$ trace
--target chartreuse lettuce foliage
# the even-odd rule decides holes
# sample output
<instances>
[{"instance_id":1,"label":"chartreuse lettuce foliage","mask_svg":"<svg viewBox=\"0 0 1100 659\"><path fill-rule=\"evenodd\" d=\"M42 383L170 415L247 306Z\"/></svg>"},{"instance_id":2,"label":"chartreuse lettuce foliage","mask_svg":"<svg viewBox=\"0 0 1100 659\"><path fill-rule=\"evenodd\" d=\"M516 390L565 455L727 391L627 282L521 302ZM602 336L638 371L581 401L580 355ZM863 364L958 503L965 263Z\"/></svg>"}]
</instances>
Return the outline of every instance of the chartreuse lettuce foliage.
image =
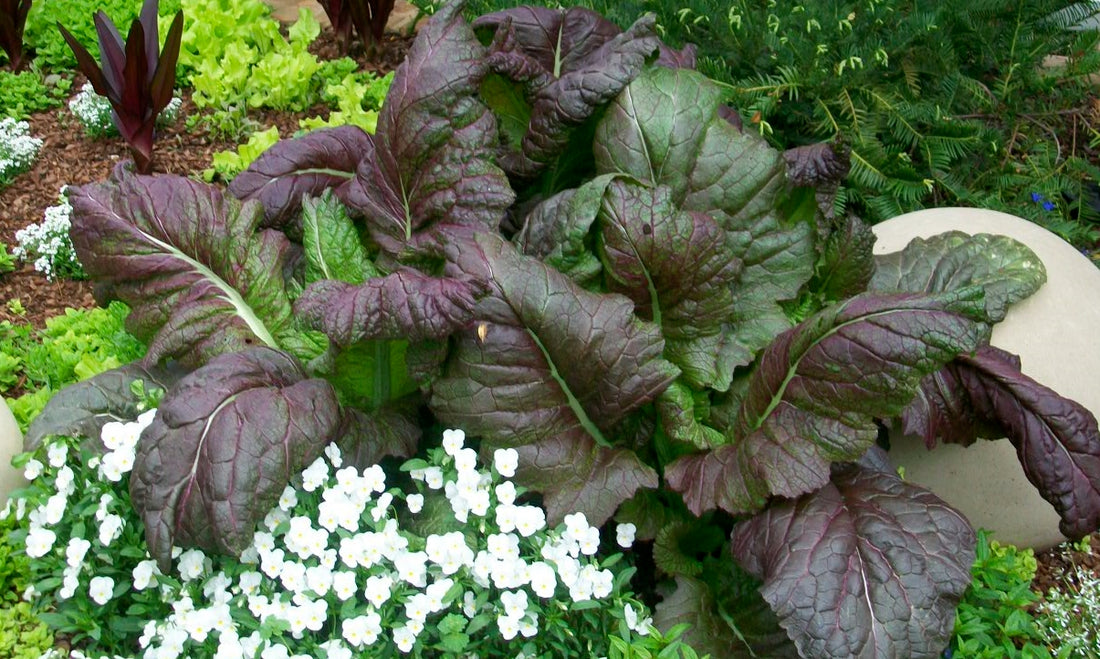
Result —
<instances>
[{"instance_id":1,"label":"chartreuse lettuce foliage","mask_svg":"<svg viewBox=\"0 0 1100 659\"><path fill-rule=\"evenodd\" d=\"M578 508L594 523L633 520L672 587L657 611L661 624L693 623L692 642L717 657L935 657L947 646L956 605L968 582L976 539L967 521L933 495L899 479L876 444L880 423L900 416L910 430L944 442L1005 435L1018 446L1025 473L1062 515L1064 531L1076 536L1100 527L1100 436L1091 414L1022 375L1014 358L987 346L991 324L1046 279L1041 262L1021 244L999 238L953 234L915 243L900 254L872 257L873 236L855 218L831 217L829 192L846 170L842 155L823 145L781 154L738 126L713 84L690 68L692 56L663 48L648 17L623 32L590 11L523 8L464 22L460 3L450 3L423 28L395 77L372 136L350 125L278 143L232 182L230 193L177 176L143 177L121 166L107 182L74 191L73 242L102 299L121 299L132 308L127 327L150 347L144 360L87 382L81 394L58 398L43 414L42 428L87 430L133 405L132 381L167 389L156 420L141 438L130 488L153 549L167 569L173 544L237 553L286 482L333 441L362 463L416 452L422 429L436 421L480 437L482 450L513 446L520 454L519 482L539 493L551 519Z\"/></svg>"}]
</instances>

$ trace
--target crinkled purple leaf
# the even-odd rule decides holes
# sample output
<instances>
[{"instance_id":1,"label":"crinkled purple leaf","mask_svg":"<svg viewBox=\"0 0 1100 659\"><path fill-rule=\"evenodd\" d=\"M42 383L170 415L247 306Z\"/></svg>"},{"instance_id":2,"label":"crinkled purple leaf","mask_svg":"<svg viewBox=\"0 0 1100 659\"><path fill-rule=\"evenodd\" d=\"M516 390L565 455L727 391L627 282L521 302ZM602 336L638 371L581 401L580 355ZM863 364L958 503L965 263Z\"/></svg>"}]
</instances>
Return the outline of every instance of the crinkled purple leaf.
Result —
<instances>
[{"instance_id":1,"label":"crinkled purple leaf","mask_svg":"<svg viewBox=\"0 0 1100 659\"><path fill-rule=\"evenodd\" d=\"M86 438L84 445L96 451L103 450L100 441L101 428L110 421L129 422L137 418L141 412L138 405L141 401L133 394L131 387L135 381L141 381L146 392L155 388L168 390L185 372L176 368L147 367L135 362L99 374L91 378L65 387L52 396L41 412L31 423L24 438L24 448L28 451L36 449L46 437L54 435Z\"/></svg>"},{"instance_id":2,"label":"crinkled purple leaf","mask_svg":"<svg viewBox=\"0 0 1100 659\"><path fill-rule=\"evenodd\" d=\"M736 314L732 321L733 335L749 354L754 354L790 325L779 303L795 298L813 273L814 237L811 222L815 211L791 213L784 204L791 191L783 157L756 135L742 132L720 116L721 94L716 86L694 70L653 67L643 72L609 107L597 127L594 149L598 173L623 172L641 180L671 187L673 203L685 211L711 214L729 234L730 256L741 260L744 268L734 292Z\"/></svg>"},{"instance_id":3,"label":"crinkled purple leaf","mask_svg":"<svg viewBox=\"0 0 1100 659\"><path fill-rule=\"evenodd\" d=\"M602 270L602 265L591 244L591 230L595 221L608 185L615 179L617 175L604 175L591 180L579 187L563 191L538 204L527 216L521 229L514 239L515 244L526 254L536 257L568 276L576 283L586 288L597 279Z\"/></svg>"},{"instance_id":4,"label":"crinkled purple leaf","mask_svg":"<svg viewBox=\"0 0 1100 659\"><path fill-rule=\"evenodd\" d=\"M518 152L508 153L502 159L505 169L521 177L534 177L548 164L561 155L575 130L615 97L640 72L646 61L658 48L653 16L643 17L624 32L591 10L576 8L562 10L522 7L484 16L475 23L476 27L497 28L497 34L487 62L492 70L524 84L531 107L529 123ZM490 98L489 103L495 107L498 103Z\"/></svg>"},{"instance_id":5,"label":"crinkled purple leaf","mask_svg":"<svg viewBox=\"0 0 1100 659\"><path fill-rule=\"evenodd\" d=\"M384 406L369 412L345 408L343 423L338 433L337 444L341 450L344 464L354 466L361 470L377 464L386 456L405 458L410 457L415 453L422 433L420 428L415 422L415 410L408 410L397 407Z\"/></svg>"},{"instance_id":6,"label":"crinkled purple leaf","mask_svg":"<svg viewBox=\"0 0 1100 659\"><path fill-rule=\"evenodd\" d=\"M198 547L210 552L237 555L249 545L258 524L274 504L291 478L320 455L324 447L336 438L342 417L332 385L321 379L308 379L296 361L287 354L268 348L255 348L218 357L181 380L163 399L153 422L142 434L130 482L131 500L144 523L148 548L167 574L173 547Z\"/></svg>"},{"instance_id":7,"label":"crinkled purple leaf","mask_svg":"<svg viewBox=\"0 0 1100 659\"><path fill-rule=\"evenodd\" d=\"M890 417L900 412L914 395L922 378L959 354L974 350L987 336L987 327L959 314L980 314L980 291L971 289L935 297L910 295L864 295L826 309L783 334L764 352L749 384L734 427L728 431L733 443L711 452L681 457L664 471L670 487L682 493L688 506L695 514L717 507L736 514L760 510L771 495L793 497L818 489L828 481L831 462L855 460L877 440L876 417Z\"/></svg>"},{"instance_id":8,"label":"crinkled purple leaf","mask_svg":"<svg viewBox=\"0 0 1100 659\"><path fill-rule=\"evenodd\" d=\"M403 64L397 70L378 119L374 150L364 154L347 199L348 204L365 215L372 237L387 253L398 254L416 243L414 236L440 224L458 224L495 230L515 197L504 174L493 162L492 155L497 144L497 126L494 116L478 98L479 86L485 74L485 50L461 16L463 2L455 2L443 6L420 31Z\"/></svg>"},{"instance_id":9,"label":"crinkled purple leaf","mask_svg":"<svg viewBox=\"0 0 1100 659\"><path fill-rule=\"evenodd\" d=\"M609 438L631 413L650 402L680 373L674 365L660 358L663 344L658 327L635 317L632 303L624 296L589 293L536 259L518 253L511 244L494 235L480 233L467 242L452 242L448 253L453 273L489 282L490 290L474 309L475 328L456 335L452 354L442 374L433 382L430 406L440 421L497 444L520 448L522 478L539 483L550 518L558 520L575 505L595 523L605 521L639 486L656 487L656 473L623 448L614 448ZM551 483L530 466L534 464L554 477Z\"/></svg>"},{"instance_id":10,"label":"crinkled purple leaf","mask_svg":"<svg viewBox=\"0 0 1100 659\"><path fill-rule=\"evenodd\" d=\"M1054 507L1061 518L1060 530L1066 537L1079 538L1100 529L1100 433L1094 415L1077 402L1065 398L1020 372L1018 357L992 346L984 346L972 355L963 355L922 383L922 395L901 414L907 431L924 435L931 448L937 438L945 442L969 444L977 437L1007 437L1015 447L1027 478Z\"/></svg>"},{"instance_id":11,"label":"crinkled purple leaf","mask_svg":"<svg viewBox=\"0 0 1100 659\"><path fill-rule=\"evenodd\" d=\"M690 625L682 638L699 653L709 653L712 658L735 659L797 659L799 655L796 648L778 624L775 615L759 595L748 593L736 598L730 598L730 591L724 591L721 598L714 593L714 585L700 579L678 575L675 579L676 588L654 608L654 622L657 627L666 632L678 624ZM734 599L725 608L720 605L721 599ZM722 614L726 614L736 625L736 632Z\"/></svg>"},{"instance_id":12,"label":"crinkled purple leaf","mask_svg":"<svg viewBox=\"0 0 1100 659\"><path fill-rule=\"evenodd\" d=\"M987 234L968 235L957 230L926 238L915 238L901 251L875 257L876 269L869 290L937 293L967 286L982 286L985 291L985 305L988 323L1002 321L1008 307L1038 290L1046 280L1046 270L1041 260L1025 245L1007 236Z\"/></svg>"},{"instance_id":13,"label":"crinkled purple leaf","mask_svg":"<svg viewBox=\"0 0 1100 659\"><path fill-rule=\"evenodd\" d=\"M732 253L728 234L706 213L680 211L673 205L667 186L649 187L621 178L610 183L603 197L599 213L599 250L609 289L626 295L634 301L637 314L659 325L666 342L664 356L680 368L686 381L695 388L711 388L722 391L729 387L735 367L749 362L753 356L727 334L727 326L735 312L733 288L738 279L741 263Z\"/></svg>"},{"instance_id":14,"label":"crinkled purple leaf","mask_svg":"<svg viewBox=\"0 0 1100 659\"><path fill-rule=\"evenodd\" d=\"M370 279L358 286L335 280L322 280L309 285L295 304L295 310L303 321L321 330L338 346L346 346L361 340L386 339L404 339L412 341L440 339L469 324L480 287L476 282L452 278L430 277L410 268L400 268L389 275Z\"/></svg>"},{"instance_id":15,"label":"crinkled purple leaf","mask_svg":"<svg viewBox=\"0 0 1100 659\"><path fill-rule=\"evenodd\" d=\"M361 160L370 157L375 148L371 136L357 126L347 125L339 127L320 129L294 139L278 141L257 158L248 168L236 176L229 186L229 191L240 200L258 199L264 210L263 226L274 227L300 233L298 215L303 195L319 196L324 190L332 189L340 199L345 200Z\"/></svg>"},{"instance_id":16,"label":"crinkled purple leaf","mask_svg":"<svg viewBox=\"0 0 1100 659\"><path fill-rule=\"evenodd\" d=\"M655 64L669 68L678 68L695 69L697 61L697 48L695 44L689 43L685 44L683 48L677 51L663 43L659 43L659 50L658 57Z\"/></svg>"},{"instance_id":17,"label":"crinkled purple leaf","mask_svg":"<svg viewBox=\"0 0 1100 659\"><path fill-rule=\"evenodd\" d=\"M734 557L750 573L764 581L761 592L804 657L846 657L873 659L886 657L939 658L952 637L955 608L970 580L969 568L974 559L975 536L966 518L930 493L900 480L896 475L854 467L838 475L820 490L795 500L774 503L766 511L736 526L731 539Z\"/></svg>"},{"instance_id":18,"label":"crinkled purple leaf","mask_svg":"<svg viewBox=\"0 0 1100 659\"><path fill-rule=\"evenodd\" d=\"M257 231L262 211L256 203L241 204L236 199L224 196L218 188L176 176L138 176L117 168L110 182L74 188L69 197L73 206L71 237L84 269L96 283L101 300L121 299L132 308L126 324L129 331L149 345L146 364L175 357L188 366L198 366L216 355L256 345L297 349L301 338L286 290L282 267L290 245L285 236L275 231Z\"/></svg>"},{"instance_id":19,"label":"crinkled purple leaf","mask_svg":"<svg viewBox=\"0 0 1100 659\"><path fill-rule=\"evenodd\" d=\"M875 237L871 227L852 215L838 220L839 226L834 226L825 239L821 254L815 267L815 274L809 285L810 290L827 300L839 301L866 291L871 280L875 273L876 263L873 253Z\"/></svg>"}]
</instances>

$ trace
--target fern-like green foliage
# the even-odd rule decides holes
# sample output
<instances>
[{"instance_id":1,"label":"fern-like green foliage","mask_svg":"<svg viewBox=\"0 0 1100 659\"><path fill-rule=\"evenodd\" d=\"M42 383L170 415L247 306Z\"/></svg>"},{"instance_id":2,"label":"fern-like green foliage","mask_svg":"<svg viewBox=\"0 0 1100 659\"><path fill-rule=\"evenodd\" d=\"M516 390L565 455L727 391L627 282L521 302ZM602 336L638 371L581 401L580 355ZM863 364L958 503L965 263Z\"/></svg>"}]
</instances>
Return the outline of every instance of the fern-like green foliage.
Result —
<instances>
[{"instance_id":1,"label":"fern-like green foliage","mask_svg":"<svg viewBox=\"0 0 1100 659\"><path fill-rule=\"evenodd\" d=\"M1096 240L1099 218L1086 201L1096 173L1087 156L1093 132L1089 75L1100 70L1100 32L1074 29L1095 10L1076 0L834 0L807 1L711 0L655 1L568 0L560 4L587 6L626 26L647 10L656 13L662 37L672 47L697 44L699 70L723 84L730 104L740 110L746 126L761 133L780 149L818 141L836 141L851 147L851 170L837 203L873 223L925 207L965 205L1004 210L1039 222L1079 245ZM517 5L517 0L472 0L471 14ZM1042 66L1052 54L1069 58L1054 69ZM1032 201L1033 191L1053 205Z\"/></svg>"}]
</instances>

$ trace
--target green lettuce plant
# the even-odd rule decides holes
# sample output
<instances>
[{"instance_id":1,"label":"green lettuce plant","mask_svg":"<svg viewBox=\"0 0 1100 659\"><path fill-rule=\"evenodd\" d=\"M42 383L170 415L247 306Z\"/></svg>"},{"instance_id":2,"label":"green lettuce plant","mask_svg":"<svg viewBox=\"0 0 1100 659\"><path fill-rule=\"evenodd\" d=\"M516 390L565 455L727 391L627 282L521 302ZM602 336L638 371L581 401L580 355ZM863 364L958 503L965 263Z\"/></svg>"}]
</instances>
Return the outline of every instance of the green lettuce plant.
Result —
<instances>
[{"instance_id":1,"label":"green lettuce plant","mask_svg":"<svg viewBox=\"0 0 1100 659\"><path fill-rule=\"evenodd\" d=\"M47 82L41 73L33 69L15 73L0 70L0 116L4 116L20 121L27 119L31 114L59 106L64 100L71 85L71 80L60 76Z\"/></svg>"},{"instance_id":2,"label":"green lettuce plant","mask_svg":"<svg viewBox=\"0 0 1100 659\"><path fill-rule=\"evenodd\" d=\"M181 177L140 177L121 165L109 181L74 191L73 242L100 295L132 306L126 327L149 346L143 359L60 393L26 436L31 450L50 434L94 436L106 419L133 413L132 383L164 383L163 408L136 443L130 493L151 553L167 573L175 546L239 556L288 481L334 444L356 466L416 453L425 426L464 428L485 453L516 450L516 484L537 493L551 525L577 509L593 524L631 523L652 547L662 599L654 619L662 629L689 622L691 644L715 656L937 656L950 642L955 607L968 584L976 537L966 520L934 495L900 479L877 444L881 424L895 419L933 444L1004 436L1016 446L1025 474L1061 515L1063 533L1077 538L1100 527L1100 433L1091 413L1022 374L1018 359L988 345L991 325L1046 280L1042 264L1026 247L1002 237L953 233L913 242L899 253L873 257L873 233L855 218L836 215L832 195L848 170L843 148L814 144L779 153L740 123L717 86L691 68L691 51L673 51L657 40L651 16L623 30L591 11L521 8L463 21L461 2L442 7L419 33L382 106L374 136L348 125L277 143L222 190Z\"/></svg>"}]
</instances>

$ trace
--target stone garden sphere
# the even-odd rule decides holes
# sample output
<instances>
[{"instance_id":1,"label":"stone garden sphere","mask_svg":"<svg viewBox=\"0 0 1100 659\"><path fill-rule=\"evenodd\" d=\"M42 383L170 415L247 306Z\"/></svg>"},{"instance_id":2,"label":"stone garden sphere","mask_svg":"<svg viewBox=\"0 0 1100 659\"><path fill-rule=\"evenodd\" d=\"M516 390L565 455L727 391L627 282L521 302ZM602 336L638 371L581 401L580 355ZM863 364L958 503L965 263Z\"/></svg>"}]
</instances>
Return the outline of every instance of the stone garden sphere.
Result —
<instances>
[{"instance_id":1,"label":"stone garden sphere","mask_svg":"<svg viewBox=\"0 0 1100 659\"><path fill-rule=\"evenodd\" d=\"M11 466L11 459L23 451L23 440L22 435L15 419L7 405L0 400L0 507L4 504L13 490L26 486L27 482L21 470Z\"/></svg>"},{"instance_id":2,"label":"stone garden sphere","mask_svg":"<svg viewBox=\"0 0 1100 659\"><path fill-rule=\"evenodd\" d=\"M1012 306L1003 322L994 326L991 344L1021 356L1023 373L1100 415L1100 270L1076 249L1052 233L1024 219L996 211L962 208L946 208L908 213L872 227L877 237L875 254L899 251L912 239L954 230L970 234L985 233L1006 235L1027 245L1045 264L1048 282L1033 296ZM967 448L944 444L928 452L919 438L891 436L891 460L903 468L907 480L928 488L967 516L975 528L991 530L995 539L1024 547L1044 549L1065 540L1058 530L1058 515L1027 480L1009 441L979 441Z\"/></svg>"}]
</instances>

